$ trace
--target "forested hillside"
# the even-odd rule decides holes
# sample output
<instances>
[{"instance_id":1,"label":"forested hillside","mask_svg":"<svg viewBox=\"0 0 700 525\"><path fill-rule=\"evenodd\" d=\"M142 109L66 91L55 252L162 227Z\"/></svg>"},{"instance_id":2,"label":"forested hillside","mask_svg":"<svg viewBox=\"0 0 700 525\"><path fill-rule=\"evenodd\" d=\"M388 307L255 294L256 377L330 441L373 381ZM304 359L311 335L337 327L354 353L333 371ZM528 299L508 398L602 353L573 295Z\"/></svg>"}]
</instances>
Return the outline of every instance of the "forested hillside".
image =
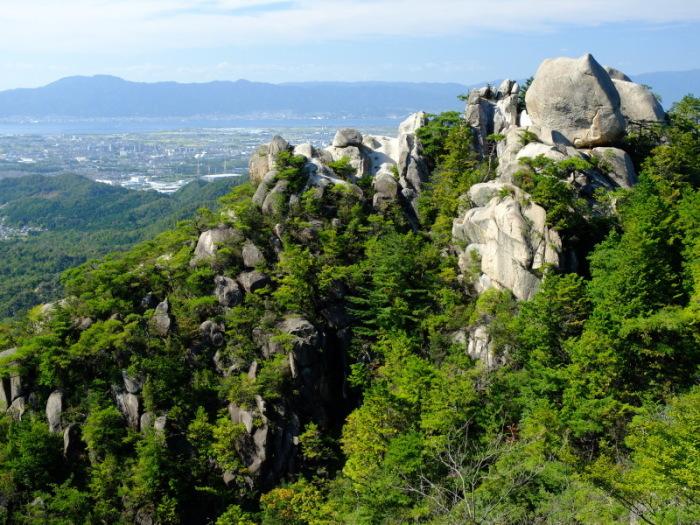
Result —
<instances>
[{"instance_id":1,"label":"forested hillside","mask_svg":"<svg viewBox=\"0 0 700 525\"><path fill-rule=\"evenodd\" d=\"M132 249L67 271L62 278L66 298L0 326L4 402L10 407L0 424L0 493L4 519L12 523L376 524L695 523L700 521L700 116L700 100L689 96L655 121L633 121L614 90L633 89L654 109L647 92L622 83L617 89L606 72L588 56L546 67L566 67L603 88L566 96L582 105L586 96L604 97L567 120L547 105L556 86L544 65L524 97L513 81L470 93L466 114L414 115L401 124L397 138L364 136L356 130L340 130L329 147L291 146L279 136L252 155L250 181L223 197L217 212L204 211ZM558 128L545 127L559 117Z\"/></svg>"},{"instance_id":2,"label":"forested hillside","mask_svg":"<svg viewBox=\"0 0 700 525\"><path fill-rule=\"evenodd\" d=\"M61 292L58 277L63 270L113 251L124 250L175 225L178 220L188 218L201 206L214 205L217 198L229 191L238 181L230 179L211 183L200 181L193 182L172 195L130 190L99 183L74 175L45 176L30 175L11 179L0 179L0 217L3 225L14 230L31 227L30 235L9 235L4 239L0 234L0 250L3 255L0 259L0 319L16 315L34 305L56 299Z\"/></svg>"}]
</instances>

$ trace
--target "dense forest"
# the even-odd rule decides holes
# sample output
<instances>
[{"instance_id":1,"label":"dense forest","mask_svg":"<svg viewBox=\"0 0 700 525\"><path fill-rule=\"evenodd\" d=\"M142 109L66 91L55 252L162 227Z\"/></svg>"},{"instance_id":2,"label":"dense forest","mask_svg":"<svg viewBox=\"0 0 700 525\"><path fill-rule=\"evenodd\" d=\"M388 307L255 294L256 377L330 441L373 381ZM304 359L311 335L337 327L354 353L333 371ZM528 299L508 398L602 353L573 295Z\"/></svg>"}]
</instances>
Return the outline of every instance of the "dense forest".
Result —
<instances>
[{"instance_id":1,"label":"dense forest","mask_svg":"<svg viewBox=\"0 0 700 525\"><path fill-rule=\"evenodd\" d=\"M14 236L0 241L0 250L4 256L0 260L0 319L16 315L39 303L53 300L61 296L59 277L62 271L113 251L124 250L175 225L178 220L189 218L200 206L214 206L217 198L228 192L239 181L231 179L208 183L200 180L193 182L171 195L131 190L99 183L76 175L65 174L56 176L29 175L10 179L0 179L0 217L4 225L15 228L30 227L35 229L27 236Z\"/></svg>"},{"instance_id":2,"label":"dense forest","mask_svg":"<svg viewBox=\"0 0 700 525\"><path fill-rule=\"evenodd\" d=\"M576 273L542 268L542 285L531 300L517 301L508 290L492 289L478 295L461 280L449 230L470 186L494 178L494 158L476 153L471 129L457 112L434 116L418 131L432 174L418 201L415 222L396 201L372 207L375 188L361 177L355 185L308 186L303 159L282 147L275 157L277 193L260 208L253 184L240 185L221 199L218 212L200 210L193 218L129 250L66 271L61 279L66 299L0 326L0 348L4 349L4 394L14 404L0 423L0 503L6 523L274 524L389 523L612 523L685 524L700 523L700 152L700 99L688 96L671 110L668 123L638 130L624 139L639 172L638 184L601 195L598 213L565 180L583 164L539 158L523 161L517 180L548 213L549 224L578 247L582 263ZM460 329L487 325L496 365L470 358L459 338ZM334 169L352 180L351 164L340 161Z\"/></svg>"}]
</instances>

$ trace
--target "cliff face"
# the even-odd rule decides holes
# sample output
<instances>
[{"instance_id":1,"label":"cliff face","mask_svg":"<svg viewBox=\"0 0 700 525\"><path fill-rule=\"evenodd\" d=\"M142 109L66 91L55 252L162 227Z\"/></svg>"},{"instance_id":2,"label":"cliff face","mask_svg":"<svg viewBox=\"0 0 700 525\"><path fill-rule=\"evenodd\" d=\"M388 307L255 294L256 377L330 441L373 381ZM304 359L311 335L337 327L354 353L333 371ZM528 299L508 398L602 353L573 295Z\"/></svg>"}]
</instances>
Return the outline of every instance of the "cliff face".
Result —
<instances>
[{"instance_id":1,"label":"cliff face","mask_svg":"<svg viewBox=\"0 0 700 525\"><path fill-rule=\"evenodd\" d=\"M547 269L576 269L577 224L609 212L600 201L600 192L633 185L636 177L630 156L618 147L627 127L665 118L654 98L618 72L604 70L590 55L577 59L559 59L542 64L524 98L528 109L518 108L520 87L511 80L470 93L464 117L473 130L473 155L498 163L494 179L472 185L461 199L447 246L411 254L412 247L428 244L419 201L433 183L421 133L431 120L424 112L412 115L400 125L395 137L365 135L354 129L339 129L331 145L320 150L309 144L291 145L280 136L259 148L250 159L250 187L224 201L222 212L121 257L79 270L68 278L72 297L36 312L17 348L4 352L3 404L15 419L45 412L51 434L63 435L65 461L70 465L98 465L105 455L93 436L94 415L116 408L131 436L159 436L174 455L207 464L201 476L216 490L263 491L320 462L327 473L339 467L331 452L320 460L303 449L312 432L337 437L349 412L360 402L357 387L372 358L372 343L386 334L378 328L386 318L408 330L440 303L426 283L442 280L456 303L492 289L510 291L518 301L533 298ZM488 368L498 366L502 356L494 356L487 315L467 324L458 318L445 320L429 337L458 347ZM157 513L152 505L124 498L125 512L137 522L149 523ZM216 512L193 506L191 522L212 520ZM411 259L421 273L402 275L405 259ZM395 244L379 245L376 238L400 239ZM91 428L88 438L79 438L83 428ZM444 262L456 258L457 269ZM89 383L77 370L91 374ZM563 187L567 201L558 201Z\"/></svg>"}]
</instances>

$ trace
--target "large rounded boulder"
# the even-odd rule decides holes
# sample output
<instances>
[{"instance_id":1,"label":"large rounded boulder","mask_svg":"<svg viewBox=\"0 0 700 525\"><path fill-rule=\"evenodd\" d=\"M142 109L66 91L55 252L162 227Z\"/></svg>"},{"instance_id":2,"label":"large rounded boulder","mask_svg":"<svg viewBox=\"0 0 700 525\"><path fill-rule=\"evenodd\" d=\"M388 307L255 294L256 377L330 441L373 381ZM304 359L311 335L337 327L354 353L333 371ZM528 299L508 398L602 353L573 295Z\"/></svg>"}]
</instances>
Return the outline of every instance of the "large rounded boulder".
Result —
<instances>
[{"instance_id":1,"label":"large rounded boulder","mask_svg":"<svg viewBox=\"0 0 700 525\"><path fill-rule=\"evenodd\" d=\"M625 130L625 120L621 111L620 97L608 73L589 53L577 59L563 57L545 60L540 66L526 94L527 112L534 125L545 130L557 131L577 147L589 147L613 144L621 138Z\"/></svg>"},{"instance_id":2,"label":"large rounded boulder","mask_svg":"<svg viewBox=\"0 0 700 525\"><path fill-rule=\"evenodd\" d=\"M640 84L629 81L614 79L612 80L621 100L621 111L626 120L630 123L639 122L655 122L660 123L665 121L665 113L660 103L648 88Z\"/></svg>"}]
</instances>

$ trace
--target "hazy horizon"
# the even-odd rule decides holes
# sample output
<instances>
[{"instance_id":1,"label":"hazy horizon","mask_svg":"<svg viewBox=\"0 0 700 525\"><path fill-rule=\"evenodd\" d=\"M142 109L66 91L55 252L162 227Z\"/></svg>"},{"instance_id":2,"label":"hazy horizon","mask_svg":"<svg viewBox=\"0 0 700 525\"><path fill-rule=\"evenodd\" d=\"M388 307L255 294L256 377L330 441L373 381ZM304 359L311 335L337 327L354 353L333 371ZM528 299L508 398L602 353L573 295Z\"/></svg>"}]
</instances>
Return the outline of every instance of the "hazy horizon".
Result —
<instances>
[{"instance_id":1,"label":"hazy horizon","mask_svg":"<svg viewBox=\"0 0 700 525\"><path fill-rule=\"evenodd\" d=\"M359 80L331 80L323 79L266 81L253 78L238 78L230 79L222 78L207 80L174 80L170 79L150 80L143 80L107 73L84 73L59 77L39 85L25 85L6 88L0 88L0 92L16 89L33 89L47 86L63 80L74 78L87 78L110 77L128 82L149 84L164 83L191 84L206 84L216 82L246 82L277 85L281 86L299 84L384 84L398 83L413 84L455 84L467 87L484 85L490 82L492 83L507 78L515 79L511 76L502 75L491 78L486 78L467 83L458 81L402 80L391 79ZM624 71L631 76L642 76L647 74L684 73L700 71L700 67L685 69L652 70L636 72Z\"/></svg>"}]
</instances>

